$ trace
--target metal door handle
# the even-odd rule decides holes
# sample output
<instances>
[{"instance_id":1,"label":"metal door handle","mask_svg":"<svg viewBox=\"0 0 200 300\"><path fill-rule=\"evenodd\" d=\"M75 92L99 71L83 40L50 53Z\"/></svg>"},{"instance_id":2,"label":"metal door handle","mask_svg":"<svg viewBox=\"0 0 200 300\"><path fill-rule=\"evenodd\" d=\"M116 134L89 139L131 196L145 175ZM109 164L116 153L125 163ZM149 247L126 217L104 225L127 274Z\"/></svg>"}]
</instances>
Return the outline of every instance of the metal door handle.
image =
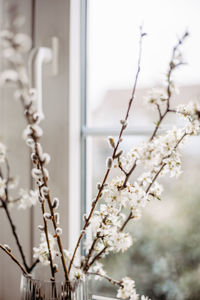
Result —
<instances>
[{"instance_id":1,"label":"metal door handle","mask_svg":"<svg viewBox=\"0 0 200 300\"><path fill-rule=\"evenodd\" d=\"M37 97L35 105L35 108L40 117L41 120L44 119L43 106L43 100L42 85L43 87L42 78L42 73L43 65L51 62L52 64L52 74L57 76L58 72L58 38L54 37L52 39L52 48L42 47L32 49L29 56L29 69L31 81L31 87L36 89L37 93Z\"/></svg>"}]
</instances>

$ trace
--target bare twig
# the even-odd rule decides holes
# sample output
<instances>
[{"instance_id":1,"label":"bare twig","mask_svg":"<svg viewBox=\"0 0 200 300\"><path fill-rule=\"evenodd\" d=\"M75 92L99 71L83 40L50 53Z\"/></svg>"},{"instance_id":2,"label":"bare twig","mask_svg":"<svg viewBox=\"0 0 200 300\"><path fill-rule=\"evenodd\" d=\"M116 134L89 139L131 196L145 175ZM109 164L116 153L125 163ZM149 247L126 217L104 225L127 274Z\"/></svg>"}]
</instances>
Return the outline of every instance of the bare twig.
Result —
<instances>
[{"instance_id":1,"label":"bare twig","mask_svg":"<svg viewBox=\"0 0 200 300\"><path fill-rule=\"evenodd\" d=\"M0 248L7 254L8 254L13 261L18 265L24 274L28 276L29 275L27 271L25 269L13 254L9 251L2 245L0 243Z\"/></svg>"},{"instance_id":2,"label":"bare twig","mask_svg":"<svg viewBox=\"0 0 200 300\"><path fill-rule=\"evenodd\" d=\"M69 265L69 273L70 271L77 251L80 245L81 239L82 241L83 234L89 225L90 224L90 220L92 216L96 206L100 198L109 174L111 169L107 169L100 189L99 190L95 200L91 209L89 215L86 219L85 223L82 229L73 253L72 258ZM137 70L134 83L131 97L129 101L127 110L126 112L124 121L127 122L129 115L130 110L134 99L135 93L136 88L140 71L140 67L142 51L142 40L144 35L146 35L142 32L142 28L141 27L140 37L139 48L139 52ZM116 155L121 139L123 133L126 128L126 125L122 124L122 125L117 142L113 150L113 154L112 155L113 161L116 157Z\"/></svg>"},{"instance_id":3,"label":"bare twig","mask_svg":"<svg viewBox=\"0 0 200 300\"><path fill-rule=\"evenodd\" d=\"M16 226L14 224L12 219L8 208L7 205L6 201L4 201L4 200L0 198L2 205L6 213L9 223L11 227L12 232L18 247L23 263L25 268L26 268L27 272L29 272L29 268L27 264L25 255L23 249L23 248L19 240L19 238L16 230Z\"/></svg>"}]
</instances>

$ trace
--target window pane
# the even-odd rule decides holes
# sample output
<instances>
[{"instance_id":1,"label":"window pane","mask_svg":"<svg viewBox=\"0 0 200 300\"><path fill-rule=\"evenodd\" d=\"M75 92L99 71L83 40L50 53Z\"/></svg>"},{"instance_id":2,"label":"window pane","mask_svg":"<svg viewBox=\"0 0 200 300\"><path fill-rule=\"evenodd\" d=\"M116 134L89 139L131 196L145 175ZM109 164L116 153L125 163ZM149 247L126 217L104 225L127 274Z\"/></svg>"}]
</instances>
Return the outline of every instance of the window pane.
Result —
<instances>
[{"instance_id":1,"label":"window pane","mask_svg":"<svg viewBox=\"0 0 200 300\"><path fill-rule=\"evenodd\" d=\"M199 16L200 2L193 0L192 1L174 0L163 1L157 0L108 0L88 0L88 25L87 34L88 38L87 45L87 75L88 126L118 126L118 119L121 118L126 103L130 97L136 70L138 55L138 47L139 25L144 23L144 29L148 34L144 41L141 71L137 101L137 111L131 125L144 126L149 124L148 111L144 116L139 107L143 102L143 97L147 92L149 87L158 86L162 84L165 79L165 76L172 49L177 39L177 35L181 36L187 27L191 34L184 46L184 56L189 65L180 68L176 73L175 80L179 86L183 86L186 88L181 89L181 99L186 102L189 98L200 95L199 87L200 79L200 62L199 58L200 48L200 38L199 33L200 21Z\"/></svg>"}]
</instances>

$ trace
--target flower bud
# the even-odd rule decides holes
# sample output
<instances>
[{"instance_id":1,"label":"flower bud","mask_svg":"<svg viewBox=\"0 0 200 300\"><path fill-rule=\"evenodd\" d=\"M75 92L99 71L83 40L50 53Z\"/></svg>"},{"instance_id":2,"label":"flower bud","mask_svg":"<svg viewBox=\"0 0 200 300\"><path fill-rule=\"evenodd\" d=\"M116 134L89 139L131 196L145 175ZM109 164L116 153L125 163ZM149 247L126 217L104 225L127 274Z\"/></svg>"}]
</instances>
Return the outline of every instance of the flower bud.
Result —
<instances>
[{"instance_id":1,"label":"flower bud","mask_svg":"<svg viewBox=\"0 0 200 300\"><path fill-rule=\"evenodd\" d=\"M101 183L97 183L97 189L100 190L102 186L102 184Z\"/></svg>"},{"instance_id":2,"label":"flower bud","mask_svg":"<svg viewBox=\"0 0 200 300\"><path fill-rule=\"evenodd\" d=\"M49 173L47 169L45 168L43 169L44 173L44 174L47 180L49 179Z\"/></svg>"},{"instance_id":3,"label":"flower bud","mask_svg":"<svg viewBox=\"0 0 200 300\"><path fill-rule=\"evenodd\" d=\"M38 179L42 177L42 173L40 169L34 168L33 167L31 174L32 172L32 177L36 179Z\"/></svg>"},{"instance_id":4,"label":"flower bud","mask_svg":"<svg viewBox=\"0 0 200 300\"><path fill-rule=\"evenodd\" d=\"M4 248L9 252L11 252L11 249L9 245L5 244L4 243Z\"/></svg>"},{"instance_id":5,"label":"flower bud","mask_svg":"<svg viewBox=\"0 0 200 300\"><path fill-rule=\"evenodd\" d=\"M44 197L47 196L49 192L49 188L45 186L44 186L41 188L41 192Z\"/></svg>"},{"instance_id":6,"label":"flower bud","mask_svg":"<svg viewBox=\"0 0 200 300\"><path fill-rule=\"evenodd\" d=\"M54 264L53 269L55 273L58 272L58 265L56 264Z\"/></svg>"},{"instance_id":7,"label":"flower bud","mask_svg":"<svg viewBox=\"0 0 200 300\"><path fill-rule=\"evenodd\" d=\"M113 161L112 157L108 157L106 161L106 165L109 170L110 168L111 170Z\"/></svg>"},{"instance_id":8,"label":"flower bud","mask_svg":"<svg viewBox=\"0 0 200 300\"><path fill-rule=\"evenodd\" d=\"M115 158L119 158L123 153L123 150L120 150L115 156Z\"/></svg>"},{"instance_id":9,"label":"flower bud","mask_svg":"<svg viewBox=\"0 0 200 300\"><path fill-rule=\"evenodd\" d=\"M109 145L113 148L115 148L115 141L113 137L111 136L109 136L108 139Z\"/></svg>"},{"instance_id":10,"label":"flower bud","mask_svg":"<svg viewBox=\"0 0 200 300\"><path fill-rule=\"evenodd\" d=\"M48 220L52 219L51 218L51 214L47 212L46 211L43 215L44 218Z\"/></svg>"},{"instance_id":11,"label":"flower bud","mask_svg":"<svg viewBox=\"0 0 200 300\"><path fill-rule=\"evenodd\" d=\"M56 209L59 207L59 199L58 198L54 198L53 201L52 206L55 210Z\"/></svg>"},{"instance_id":12,"label":"flower bud","mask_svg":"<svg viewBox=\"0 0 200 300\"><path fill-rule=\"evenodd\" d=\"M45 231L43 230L45 229L43 225L38 225L38 229L41 231Z\"/></svg>"},{"instance_id":13,"label":"flower bud","mask_svg":"<svg viewBox=\"0 0 200 300\"><path fill-rule=\"evenodd\" d=\"M57 226L56 231L57 236L63 235L62 234L62 230L59 226L58 228Z\"/></svg>"},{"instance_id":14,"label":"flower bud","mask_svg":"<svg viewBox=\"0 0 200 300\"><path fill-rule=\"evenodd\" d=\"M42 161L46 164L48 164L50 162L51 158L49 154L48 153L44 153L42 157Z\"/></svg>"},{"instance_id":15,"label":"flower bud","mask_svg":"<svg viewBox=\"0 0 200 300\"><path fill-rule=\"evenodd\" d=\"M28 138L27 140L26 138L26 142L27 146L28 146L32 148L34 147L34 140L32 138Z\"/></svg>"},{"instance_id":16,"label":"flower bud","mask_svg":"<svg viewBox=\"0 0 200 300\"><path fill-rule=\"evenodd\" d=\"M57 213L54 213L54 217L57 225L58 224L60 223L60 217L59 213L55 212Z\"/></svg>"},{"instance_id":17,"label":"flower bud","mask_svg":"<svg viewBox=\"0 0 200 300\"><path fill-rule=\"evenodd\" d=\"M31 159L34 164L37 164L38 160L38 158L36 154L34 153L31 154Z\"/></svg>"}]
</instances>

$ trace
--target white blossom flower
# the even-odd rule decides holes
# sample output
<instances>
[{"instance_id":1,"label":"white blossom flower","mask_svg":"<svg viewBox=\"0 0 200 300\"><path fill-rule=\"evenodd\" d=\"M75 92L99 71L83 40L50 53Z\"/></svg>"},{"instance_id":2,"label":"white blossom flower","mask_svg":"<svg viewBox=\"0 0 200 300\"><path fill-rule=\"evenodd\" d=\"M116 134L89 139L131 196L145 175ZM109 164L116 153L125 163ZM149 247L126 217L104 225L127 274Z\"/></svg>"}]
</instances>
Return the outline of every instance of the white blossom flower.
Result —
<instances>
[{"instance_id":1,"label":"white blossom flower","mask_svg":"<svg viewBox=\"0 0 200 300\"><path fill-rule=\"evenodd\" d=\"M22 53L25 53L29 51L31 47L32 42L31 41L30 37L27 35L23 33L18 33L14 36L13 41L14 45L17 50L18 51Z\"/></svg>"},{"instance_id":2,"label":"white blossom flower","mask_svg":"<svg viewBox=\"0 0 200 300\"><path fill-rule=\"evenodd\" d=\"M72 257L72 253L68 250L67 249L63 249L63 252L65 257L68 262L70 261Z\"/></svg>"},{"instance_id":3,"label":"white blossom flower","mask_svg":"<svg viewBox=\"0 0 200 300\"><path fill-rule=\"evenodd\" d=\"M45 233L43 232L42 231L40 239L40 243L39 248L34 247L33 250L34 254L33 257L37 259L39 259L42 264L47 265L49 264L49 254L46 239ZM57 253L57 245L53 236L49 233L48 234L50 245L51 252L52 256L52 259L54 259Z\"/></svg>"},{"instance_id":4,"label":"white blossom flower","mask_svg":"<svg viewBox=\"0 0 200 300\"><path fill-rule=\"evenodd\" d=\"M92 268L92 272L96 273L100 275L105 276L106 274L105 270L103 270L103 264L99 262L96 262L94 266ZM101 280L102 278L102 277L97 275L97 276L94 277L96 281L97 280Z\"/></svg>"},{"instance_id":5,"label":"white blossom flower","mask_svg":"<svg viewBox=\"0 0 200 300\"><path fill-rule=\"evenodd\" d=\"M6 70L0 73L0 86L2 86L6 84L7 83L16 83L19 79L19 75L15 70L9 69L10 70Z\"/></svg>"},{"instance_id":6,"label":"white blossom flower","mask_svg":"<svg viewBox=\"0 0 200 300\"><path fill-rule=\"evenodd\" d=\"M19 182L19 177L17 176L13 176L15 177L10 177L9 181L8 182L8 188L11 189L9 190L14 189L18 186Z\"/></svg>"},{"instance_id":7,"label":"white blossom flower","mask_svg":"<svg viewBox=\"0 0 200 300\"><path fill-rule=\"evenodd\" d=\"M74 278L82 281L85 281L85 275L83 271L79 268L75 268L73 269L74 277Z\"/></svg>"},{"instance_id":8,"label":"white blossom flower","mask_svg":"<svg viewBox=\"0 0 200 300\"><path fill-rule=\"evenodd\" d=\"M152 173L150 172L146 172L142 174L138 179L139 183L140 181L143 186L144 187L148 185L146 184L152 183Z\"/></svg>"},{"instance_id":9,"label":"white blossom flower","mask_svg":"<svg viewBox=\"0 0 200 300\"><path fill-rule=\"evenodd\" d=\"M142 295L141 298L141 300L152 300L147 296Z\"/></svg>"},{"instance_id":10,"label":"white blossom flower","mask_svg":"<svg viewBox=\"0 0 200 300\"><path fill-rule=\"evenodd\" d=\"M20 189L19 193L20 199L18 207L18 209L24 209L28 208L37 204L38 196L38 191L34 190L36 191L31 190L28 192L23 189Z\"/></svg>"},{"instance_id":11,"label":"white blossom flower","mask_svg":"<svg viewBox=\"0 0 200 300\"><path fill-rule=\"evenodd\" d=\"M163 191L163 186L157 182L154 182L153 186L150 188L150 193L152 193L155 198L160 199L160 197Z\"/></svg>"},{"instance_id":12,"label":"white blossom flower","mask_svg":"<svg viewBox=\"0 0 200 300\"><path fill-rule=\"evenodd\" d=\"M115 232L114 234L108 237L107 241L108 245L112 248L112 251L117 252L121 251L123 252L127 250L131 245L132 247L133 241L132 236L128 233L119 232Z\"/></svg>"},{"instance_id":13,"label":"white blossom flower","mask_svg":"<svg viewBox=\"0 0 200 300\"><path fill-rule=\"evenodd\" d=\"M121 287L119 289L117 293L117 297L122 299L126 299L130 297L135 294L135 281L131 279L128 277L124 277L121 281ZM136 297L134 300L137 299Z\"/></svg>"},{"instance_id":14,"label":"white blossom flower","mask_svg":"<svg viewBox=\"0 0 200 300\"><path fill-rule=\"evenodd\" d=\"M168 97L166 91L166 89L158 88L153 88L150 92L145 98L145 105L146 103L148 104L161 105L167 101Z\"/></svg>"}]
</instances>

